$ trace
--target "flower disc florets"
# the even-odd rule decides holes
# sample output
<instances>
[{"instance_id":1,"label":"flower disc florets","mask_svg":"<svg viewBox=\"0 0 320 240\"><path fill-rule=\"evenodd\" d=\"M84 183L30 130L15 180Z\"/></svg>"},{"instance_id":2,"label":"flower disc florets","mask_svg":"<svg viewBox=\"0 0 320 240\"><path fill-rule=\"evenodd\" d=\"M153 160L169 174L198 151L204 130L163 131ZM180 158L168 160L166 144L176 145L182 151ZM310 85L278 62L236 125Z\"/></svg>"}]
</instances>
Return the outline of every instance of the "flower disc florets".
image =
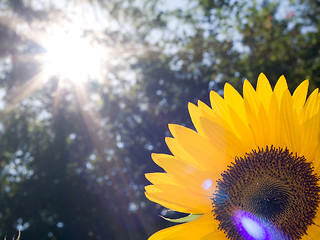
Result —
<instances>
[{"instance_id":1,"label":"flower disc florets","mask_svg":"<svg viewBox=\"0 0 320 240\"><path fill-rule=\"evenodd\" d=\"M286 149L270 147L264 149L254 150L242 158L236 158L235 163L231 166L222 174L222 178L217 181L217 190L213 198L213 212L216 219L220 222L219 228L224 231L229 239L234 240L238 240L243 239L234 221L234 215L239 211L247 212L259 219L266 225L272 226L273 230L270 239L282 239L291 240L300 239L306 232L308 227L313 223L319 203L319 193L320 191L318 178L314 172L311 163L304 158L290 152Z\"/></svg>"}]
</instances>

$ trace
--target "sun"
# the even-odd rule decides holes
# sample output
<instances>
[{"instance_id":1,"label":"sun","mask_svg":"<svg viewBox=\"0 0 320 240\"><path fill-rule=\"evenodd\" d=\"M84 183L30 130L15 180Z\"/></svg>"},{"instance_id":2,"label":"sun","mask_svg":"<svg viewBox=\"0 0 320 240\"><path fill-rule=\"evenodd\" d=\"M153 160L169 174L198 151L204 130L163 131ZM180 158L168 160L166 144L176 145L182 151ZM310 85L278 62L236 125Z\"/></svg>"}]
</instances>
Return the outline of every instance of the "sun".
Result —
<instances>
[{"instance_id":1,"label":"sun","mask_svg":"<svg viewBox=\"0 0 320 240\"><path fill-rule=\"evenodd\" d=\"M101 48L89 39L81 35L81 31L70 31L68 32L60 30L51 35L48 36L42 44L46 51L44 63L44 69L48 77L55 76L59 77L60 80L69 80L73 82L83 82L92 79L98 78L101 74L101 68L103 60L103 52Z\"/></svg>"}]
</instances>

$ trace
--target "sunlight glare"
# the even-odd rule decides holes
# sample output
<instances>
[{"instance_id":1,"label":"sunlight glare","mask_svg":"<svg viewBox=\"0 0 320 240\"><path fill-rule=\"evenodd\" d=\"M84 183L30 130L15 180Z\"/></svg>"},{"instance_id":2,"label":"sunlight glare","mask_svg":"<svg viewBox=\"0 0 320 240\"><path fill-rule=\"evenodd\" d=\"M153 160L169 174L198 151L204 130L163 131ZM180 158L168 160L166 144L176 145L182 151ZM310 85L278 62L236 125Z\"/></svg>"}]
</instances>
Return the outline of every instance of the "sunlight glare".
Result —
<instances>
[{"instance_id":1,"label":"sunlight glare","mask_svg":"<svg viewBox=\"0 0 320 240\"><path fill-rule=\"evenodd\" d=\"M234 222L237 229L240 234L242 235L243 239L248 240L270 240L270 227L266 224L260 219L259 219L254 215L248 212L240 211L236 211L233 217Z\"/></svg>"},{"instance_id":2,"label":"sunlight glare","mask_svg":"<svg viewBox=\"0 0 320 240\"><path fill-rule=\"evenodd\" d=\"M244 217L242 218L241 219L241 223L243 227L249 235L250 236L255 239L259 240L262 239L266 239L266 233L262 226L261 227L260 223L248 217Z\"/></svg>"},{"instance_id":3,"label":"sunlight glare","mask_svg":"<svg viewBox=\"0 0 320 240\"><path fill-rule=\"evenodd\" d=\"M80 34L72 33L59 33L61 34L56 34L48 38L44 45L47 51L46 57L45 68L46 73L50 76L57 76L62 79L67 79L74 82L82 82L88 80L88 78L95 78L99 77L102 61L102 51L98 47L92 46L94 45L87 40L89 39L83 38Z\"/></svg>"}]
</instances>

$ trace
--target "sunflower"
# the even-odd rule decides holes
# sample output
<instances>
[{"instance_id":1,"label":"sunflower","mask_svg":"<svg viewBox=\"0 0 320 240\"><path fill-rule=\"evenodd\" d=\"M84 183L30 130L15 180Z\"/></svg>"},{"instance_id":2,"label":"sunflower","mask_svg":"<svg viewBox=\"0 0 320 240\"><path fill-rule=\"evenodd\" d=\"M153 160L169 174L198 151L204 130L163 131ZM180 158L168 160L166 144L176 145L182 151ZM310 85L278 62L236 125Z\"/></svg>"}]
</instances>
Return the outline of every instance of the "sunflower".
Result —
<instances>
[{"instance_id":1,"label":"sunflower","mask_svg":"<svg viewBox=\"0 0 320 240\"><path fill-rule=\"evenodd\" d=\"M159 231L152 235L148 240L175 240L179 239L206 240L225 239L236 240L247 239L258 240L271 239L275 240L320 239L319 185L320 167L320 95L317 88L307 97L309 83L307 79L299 85L291 96L285 78L281 75L273 90L265 74L260 74L257 83L256 91L246 79L243 86L243 97L227 82L224 87L224 99L214 91L210 92L211 108L199 101L197 106L191 103L187 106L196 131L177 125L169 124L169 129L173 137L166 138L166 143L172 154L152 154L153 161L166 171L162 173L149 173L145 176L152 184L145 187L145 194L148 199L172 210L189 214L185 218L170 220L183 223Z\"/></svg>"}]
</instances>

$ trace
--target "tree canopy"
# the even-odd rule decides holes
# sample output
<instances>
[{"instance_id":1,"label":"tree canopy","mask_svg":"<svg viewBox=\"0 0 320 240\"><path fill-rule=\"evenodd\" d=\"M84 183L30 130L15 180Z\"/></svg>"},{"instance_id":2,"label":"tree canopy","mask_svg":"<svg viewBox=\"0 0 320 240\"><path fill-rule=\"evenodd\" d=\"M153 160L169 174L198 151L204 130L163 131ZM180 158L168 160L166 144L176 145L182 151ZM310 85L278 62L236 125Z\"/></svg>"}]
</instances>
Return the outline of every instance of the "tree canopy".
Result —
<instances>
[{"instance_id":1,"label":"tree canopy","mask_svg":"<svg viewBox=\"0 0 320 240\"><path fill-rule=\"evenodd\" d=\"M224 82L230 82L241 92L245 77L254 84L259 74L264 72L273 85L282 74L287 78L290 89L294 89L303 79L310 79L311 90L319 87L320 79L320 3L314 0L286 1L261 1L185 0L178 4L169 1L121 0L60 1L56 3L36 0L26 1L20 0L8 1L0 0L0 174L0 203L0 238L17 236L17 231L21 229L21 239L75 239L130 239L134 240L147 239L155 230L171 225L157 216L166 213L162 207L148 201L144 195L144 186L148 184L143 174L154 171L162 171L150 159L151 152L169 152L163 139L169 135L167 123L176 123L192 127L187 108L187 103L199 100L208 103L210 89L222 93ZM99 59L100 68L96 76L87 71L90 63L89 55L84 55L85 49L79 45L73 55L89 60L82 65L72 58L64 63L67 70L75 66L74 77L60 72L50 72L46 69L49 52L45 40L56 31L66 33L79 32L79 38L84 39L99 50L92 61ZM66 36L58 47L64 51L58 59L62 62L73 44L63 50L68 41Z\"/></svg>"}]
</instances>

